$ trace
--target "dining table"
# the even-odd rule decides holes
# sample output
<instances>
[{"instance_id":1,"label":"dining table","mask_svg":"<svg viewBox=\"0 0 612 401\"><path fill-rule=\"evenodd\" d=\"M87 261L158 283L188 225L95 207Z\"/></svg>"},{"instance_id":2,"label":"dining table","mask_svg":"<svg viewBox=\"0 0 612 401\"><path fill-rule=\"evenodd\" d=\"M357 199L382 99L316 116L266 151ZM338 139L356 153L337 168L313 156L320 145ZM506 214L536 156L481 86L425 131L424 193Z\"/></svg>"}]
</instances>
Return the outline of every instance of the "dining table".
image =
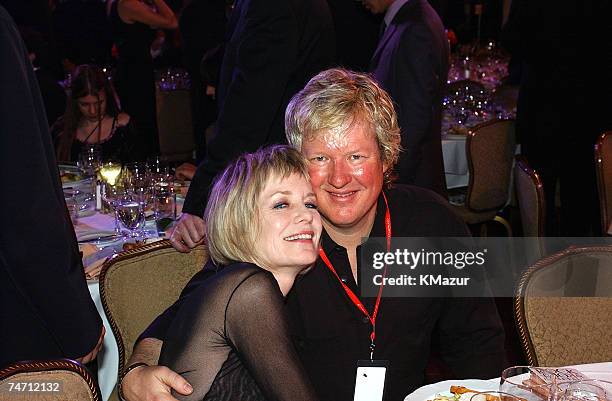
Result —
<instances>
[{"instance_id":1,"label":"dining table","mask_svg":"<svg viewBox=\"0 0 612 401\"><path fill-rule=\"evenodd\" d=\"M487 391L499 391L500 387L501 377L486 379L488 380L476 379L446 380L422 386L406 396L404 401L432 401L437 394L448 394L451 386L462 386L473 390L486 392ZM566 366L566 368L572 368L577 370L585 375L590 379L607 381L609 384L606 383L607 400L612 400L612 361L608 362L604 362L574 365Z\"/></svg>"},{"instance_id":2,"label":"dining table","mask_svg":"<svg viewBox=\"0 0 612 401\"><path fill-rule=\"evenodd\" d=\"M100 294L100 288L98 279L100 268L105 261L123 250L126 243L134 242L133 239L115 235L115 219L114 215L94 210L90 208L79 213L77 219L73 221L76 235L79 242L79 247L84 254L83 262L86 274L88 289L96 308L102 319L106 332L101 349L97 356L98 372L97 371L98 381L103 401L108 400L117 382L119 359L118 347L109 322L104 311ZM148 220L145 226L145 235L138 241L148 243L164 239L164 233L157 232L155 220ZM177 204L177 211L180 215L183 200L179 196Z\"/></svg>"}]
</instances>

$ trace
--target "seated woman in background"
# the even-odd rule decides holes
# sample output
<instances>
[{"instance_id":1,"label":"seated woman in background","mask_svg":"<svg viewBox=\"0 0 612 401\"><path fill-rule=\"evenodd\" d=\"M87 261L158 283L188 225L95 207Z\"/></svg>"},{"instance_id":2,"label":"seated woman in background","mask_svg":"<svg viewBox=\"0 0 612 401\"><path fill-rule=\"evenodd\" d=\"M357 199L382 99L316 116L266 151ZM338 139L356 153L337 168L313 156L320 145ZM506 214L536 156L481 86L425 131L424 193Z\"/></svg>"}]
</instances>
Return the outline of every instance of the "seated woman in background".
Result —
<instances>
[{"instance_id":1,"label":"seated woman in background","mask_svg":"<svg viewBox=\"0 0 612 401\"><path fill-rule=\"evenodd\" d=\"M81 65L76 69L71 82L71 91L68 97L64 116L59 118L51 127L51 131L56 144L57 160L62 161L78 161L80 153L84 146L98 145L103 160L117 160L123 162L133 161L133 152L136 145L135 141L137 137L132 120L129 115L120 111L119 103L114 89L104 73L100 68L90 65Z\"/></svg>"},{"instance_id":2,"label":"seated woman in background","mask_svg":"<svg viewBox=\"0 0 612 401\"><path fill-rule=\"evenodd\" d=\"M207 264L211 276L189 295L181 305L162 348L160 362L179 373L193 385L194 391L190 396L178 399L199 400L232 400L255 401L272 400L313 401L316 397L291 341L284 306L284 298L293 285L296 276L314 263L317 258L322 225L316 206L316 199L308 178L306 163L299 152L287 146L276 145L240 157L218 177L212 189L205 213L207 242L212 263Z\"/></svg>"}]
</instances>

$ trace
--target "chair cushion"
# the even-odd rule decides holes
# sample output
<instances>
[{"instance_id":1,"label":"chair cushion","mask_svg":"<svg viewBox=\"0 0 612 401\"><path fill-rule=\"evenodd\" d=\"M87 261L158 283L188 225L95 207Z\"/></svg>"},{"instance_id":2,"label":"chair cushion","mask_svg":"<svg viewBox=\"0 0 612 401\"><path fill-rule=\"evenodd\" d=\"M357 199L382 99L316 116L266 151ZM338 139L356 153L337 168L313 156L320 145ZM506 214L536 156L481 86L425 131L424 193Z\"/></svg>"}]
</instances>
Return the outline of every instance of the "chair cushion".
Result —
<instances>
[{"instance_id":1,"label":"chair cushion","mask_svg":"<svg viewBox=\"0 0 612 401\"><path fill-rule=\"evenodd\" d=\"M470 210L464 205L451 205L454 211L468 224L478 224L486 222L493 219L497 215L497 211L481 212L475 212Z\"/></svg>"},{"instance_id":2,"label":"chair cushion","mask_svg":"<svg viewBox=\"0 0 612 401\"><path fill-rule=\"evenodd\" d=\"M560 366L587 363L603 362L612 360L612 298L596 297L526 297L525 301L525 316L530 337L540 366Z\"/></svg>"}]
</instances>

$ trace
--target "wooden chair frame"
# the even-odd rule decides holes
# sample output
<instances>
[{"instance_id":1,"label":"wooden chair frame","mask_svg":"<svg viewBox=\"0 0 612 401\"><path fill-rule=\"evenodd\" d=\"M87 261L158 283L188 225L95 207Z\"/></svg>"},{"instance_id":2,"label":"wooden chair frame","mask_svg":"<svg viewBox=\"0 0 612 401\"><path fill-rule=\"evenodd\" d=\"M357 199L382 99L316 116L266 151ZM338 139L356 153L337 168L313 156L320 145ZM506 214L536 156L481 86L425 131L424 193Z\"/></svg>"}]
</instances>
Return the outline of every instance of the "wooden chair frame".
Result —
<instances>
[{"instance_id":1,"label":"wooden chair frame","mask_svg":"<svg viewBox=\"0 0 612 401\"><path fill-rule=\"evenodd\" d=\"M538 217L539 215L537 232L539 237L544 237L545 234L546 209L544 187L540 177L536 171L530 166L527 160L524 156L520 155L515 157L516 166L528 175L532 182L532 183L536 190L537 194L537 199Z\"/></svg>"},{"instance_id":2,"label":"wooden chair frame","mask_svg":"<svg viewBox=\"0 0 612 401\"><path fill-rule=\"evenodd\" d=\"M612 210L609 210L609 207L612 203L612 199L609 199L606 189L605 176L605 168L604 164L606 161L606 156L604 153L604 146L607 141L612 140L612 131L610 131L602 134L596 143L594 149L599 200L600 206L602 235L608 235ZM609 163L612 163L612 160L608 160ZM612 191L612 188L608 190Z\"/></svg>"},{"instance_id":3,"label":"wooden chair frame","mask_svg":"<svg viewBox=\"0 0 612 401\"><path fill-rule=\"evenodd\" d=\"M516 289L513 308L521 345L526 356L528 365L539 366L539 363L533 342L528 330L525 312L524 298L527 285L534 273L560 260L573 255L577 255L588 252L602 252L612 254L612 246L594 246L584 247L571 247L540 260L530 267L523 273Z\"/></svg>"},{"instance_id":4,"label":"wooden chair frame","mask_svg":"<svg viewBox=\"0 0 612 401\"><path fill-rule=\"evenodd\" d=\"M16 362L4 368L0 369L0 381L6 380L15 375L23 373L40 372L57 370L61 370L73 372L80 376L88 386L94 401L101 401L101 396L100 391L95 381L89 372L84 366L77 362L69 359L56 359L52 360L42 360L38 361L34 360Z\"/></svg>"}]
</instances>

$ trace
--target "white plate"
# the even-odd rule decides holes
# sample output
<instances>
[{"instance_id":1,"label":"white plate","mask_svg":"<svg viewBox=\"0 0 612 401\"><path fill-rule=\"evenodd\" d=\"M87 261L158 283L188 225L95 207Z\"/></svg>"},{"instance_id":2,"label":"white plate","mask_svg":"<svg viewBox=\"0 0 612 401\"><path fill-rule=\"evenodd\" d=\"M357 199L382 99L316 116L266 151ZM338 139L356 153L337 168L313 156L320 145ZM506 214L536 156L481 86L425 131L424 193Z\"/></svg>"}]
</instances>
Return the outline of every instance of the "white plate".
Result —
<instances>
[{"instance_id":1,"label":"white plate","mask_svg":"<svg viewBox=\"0 0 612 401\"><path fill-rule=\"evenodd\" d=\"M433 400L434 397L439 394L446 395L450 395L450 388L452 385L457 386L461 386L478 391L495 391L499 390L499 378L488 380L469 379L465 380L449 380L431 384L421 387L410 394L403 401L420 401Z\"/></svg>"},{"instance_id":2,"label":"white plate","mask_svg":"<svg viewBox=\"0 0 612 401\"><path fill-rule=\"evenodd\" d=\"M86 184L91 183L91 178L85 178L80 180L74 181L62 182L62 188L76 188L82 185ZM73 165L58 165L58 169L60 173L60 177L62 172L66 172L83 175L83 172L79 168Z\"/></svg>"}]
</instances>

